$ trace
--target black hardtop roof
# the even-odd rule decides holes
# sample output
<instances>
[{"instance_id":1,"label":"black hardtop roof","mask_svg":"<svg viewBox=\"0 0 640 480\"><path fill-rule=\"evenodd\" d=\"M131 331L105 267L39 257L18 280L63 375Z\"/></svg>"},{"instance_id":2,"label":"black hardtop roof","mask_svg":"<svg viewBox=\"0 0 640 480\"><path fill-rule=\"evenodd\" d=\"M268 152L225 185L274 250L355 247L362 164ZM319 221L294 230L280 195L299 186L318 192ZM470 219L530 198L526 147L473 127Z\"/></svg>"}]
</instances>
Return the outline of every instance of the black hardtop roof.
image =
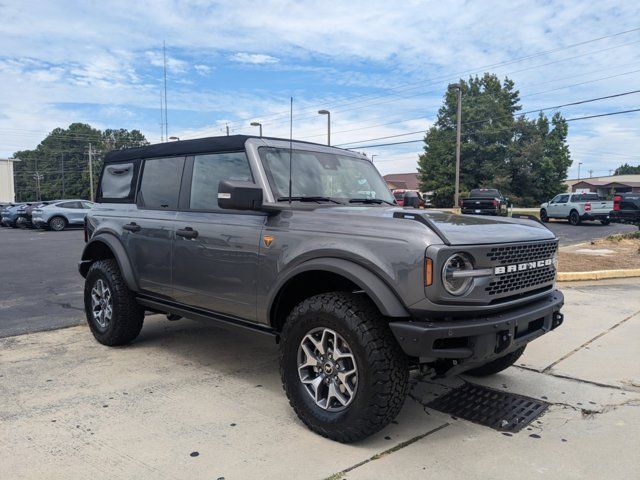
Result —
<instances>
[{"instance_id":1,"label":"black hardtop roof","mask_svg":"<svg viewBox=\"0 0 640 480\"><path fill-rule=\"evenodd\" d=\"M246 140L253 138L271 140L290 141L286 139L271 137L261 137L249 135L231 135L227 136L210 137L188 140L174 141L146 146L112 151L106 154L105 159L105 163L113 163L136 159L162 157L180 155L222 152L236 151L244 149ZM294 139L293 142L320 145L312 142L304 142Z\"/></svg>"}]
</instances>

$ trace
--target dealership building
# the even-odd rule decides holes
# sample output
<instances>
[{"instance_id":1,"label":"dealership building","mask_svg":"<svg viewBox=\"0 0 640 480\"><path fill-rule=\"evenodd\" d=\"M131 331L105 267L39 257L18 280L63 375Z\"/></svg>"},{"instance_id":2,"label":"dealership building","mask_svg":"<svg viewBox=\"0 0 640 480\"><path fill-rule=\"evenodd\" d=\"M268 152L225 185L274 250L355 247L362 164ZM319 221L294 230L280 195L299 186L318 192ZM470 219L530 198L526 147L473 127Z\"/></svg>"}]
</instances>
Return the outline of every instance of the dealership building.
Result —
<instances>
[{"instance_id":1,"label":"dealership building","mask_svg":"<svg viewBox=\"0 0 640 480\"><path fill-rule=\"evenodd\" d=\"M0 202L15 202L15 195L14 178L13 167L14 159L0 159Z\"/></svg>"},{"instance_id":2,"label":"dealership building","mask_svg":"<svg viewBox=\"0 0 640 480\"><path fill-rule=\"evenodd\" d=\"M569 192L585 192L598 193L602 198L615 193L640 192L640 174L631 174L627 175L618 175L567 180L565 183Z\"/></svg>"}]
</instances>

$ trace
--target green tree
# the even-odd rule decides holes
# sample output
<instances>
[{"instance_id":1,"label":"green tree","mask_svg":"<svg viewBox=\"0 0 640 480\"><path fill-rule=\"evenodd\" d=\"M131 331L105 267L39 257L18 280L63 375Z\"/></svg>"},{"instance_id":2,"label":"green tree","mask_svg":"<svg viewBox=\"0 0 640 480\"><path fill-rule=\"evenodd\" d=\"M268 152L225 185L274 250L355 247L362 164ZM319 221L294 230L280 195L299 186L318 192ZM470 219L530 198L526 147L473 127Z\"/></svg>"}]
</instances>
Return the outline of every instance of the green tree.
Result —
<instances>
[{"instance_id":1,"label":"green tree","mask_svg":"<svg viewBox=\"0 0 640 480\"><path fill-rule=\"evenodd\" d=\"M626 163L616 169L614 173L616 175L617 175L640 174L640 165L636 166L634 166L630 165Z\"/></svg>"},{"instance_id":2,"label":"green tree","mask_svg":"<svg viewBox=\"0 0 640 480\"><path fill-rule=\"evenodd\" d=\"M138 130L128 131L124 129L101 131L83 123L72 123L67 129L56 128L43 139L35 149L15 152L14 158L19 159L14 165L16 192L17 199L21 201L38 200L36 175L40 175L40 192L39 199L43 200L61 198L89 198L89 144L94 154L93 161L94 182L96 182L101 168L104 154L110 150L145 145L149 143Z\"/></svg>"},{"instance_id":3,"label":"green tree","mask_svg":"<svg viewBox=\"0 0 640 480\"><path fill-rule=\"evenodd\" d=\"M461 194L478 187L494 187L499 189L517 204L530 205L541 201L563 189L562 185L571 162L566 142L567 124L560 114L554 115L550 122L542 113L535 121L516 114L520 109L519 94L512 81L507 78L501 83L496 75L486 73L481 77L472 77L467 81L461 80L462 106L460 187ZM433 191L432 203L439 207L453 206L455 170L455 145L457 105L457 91L448 90L435 122L425 135L424 153L419 157L418 164L419 178L422 191Z\"/></svg>"}]
</instances>

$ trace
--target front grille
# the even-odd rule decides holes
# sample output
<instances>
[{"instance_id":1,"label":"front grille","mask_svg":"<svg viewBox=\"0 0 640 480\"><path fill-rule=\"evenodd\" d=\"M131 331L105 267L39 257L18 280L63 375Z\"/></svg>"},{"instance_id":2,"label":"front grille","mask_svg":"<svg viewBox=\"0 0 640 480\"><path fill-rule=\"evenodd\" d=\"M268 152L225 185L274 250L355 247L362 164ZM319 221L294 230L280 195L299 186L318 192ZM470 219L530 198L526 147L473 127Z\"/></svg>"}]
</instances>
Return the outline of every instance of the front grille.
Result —
<instances>
[{"instance_id":1,"label":"front grille","mask_svg":"<svg viewBox=\"0 0 640 480\"><path fill-rule=\"evenodd\" d=\"M556 251L557 247L557 241L546 242L530 244L496 247L492 248L486 255L491 262L496 262L497 265L504 265L537 260L542 260L552 258Z\"/></svg>"},{"instance_id":2,"label":"front grille","mask_svg":"<svg viewBox=\"0 0 640 480\"><path fill-rule=\"evenodd\" d=\"M494 281L489 283L485 290L488 295L505 294L545 284L553 281L555 276L555 266L548 266L539 269L508 273L500 276Z\"/></svg>"}]
</instances>

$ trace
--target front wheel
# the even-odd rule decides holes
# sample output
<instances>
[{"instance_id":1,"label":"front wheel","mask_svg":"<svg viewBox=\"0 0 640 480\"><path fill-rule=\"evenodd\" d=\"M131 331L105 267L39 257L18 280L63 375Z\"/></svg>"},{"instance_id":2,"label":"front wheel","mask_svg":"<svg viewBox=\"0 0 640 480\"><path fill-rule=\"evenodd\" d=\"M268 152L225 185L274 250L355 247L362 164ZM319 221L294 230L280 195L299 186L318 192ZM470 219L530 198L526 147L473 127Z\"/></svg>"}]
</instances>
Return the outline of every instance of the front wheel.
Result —
<instances>
[{"instance_id":1,"label":"front wheel","mask_svg":"<svg viewBox=\"0 0 640 480\"><path fill-rule=\"evenodd\" d=\"M84 295L85 311L89 326L96 340L102 344L110 346L116 346L128 344L136 338L141 330L144 319L144 310L136 301L133 294L126 285L120 272L117 262L113 259L95 261L89 269L85 282Z\"/></svg>"},{"instance_id":2,"label":"front wheel","mask_svg":"<svg viewBox=\"0 0 640 480\"><path fill-rule=\"evenodd\" d=\"M546 210L544 209L543 208L540 212L540 218L542 222L547 223L549 222L549 218Z\"/></svg>"},{"instance_id":3,"label":"front wheel","mask_svg":"<svg viewBox=\"0 0 640 480\"><path fill-rule=\"evenodd\" d=\"M607 218L608 219L605 219L601 220L601 224L605 226L609 225L611 222L611 220Z\"/></svg>"},{"instance_id":4,"label":"front wheel","mask_svg":"<svg viewBox=\"0 0 640 480\"><path fill-rule=\"evenodd\" d=\"M398 345L385 320L368 298L353 293L333 292L310 297L296 306L289 316L282 332L281 376L284 388L291 405L298 416L312 431L331 439L346 443L361 440L379 431L394 419L403 405L408 390L408 366L406 357Z\"/></svg>"},{"instance_id":5,"label":"front wheel","mask_svg":"<svg viewBox=\"0 0 640 480\"><path fill-rule=\"evenodd\" d=\"M65 218L58 216L54 216L56 217L51 218L48 223L49 228L54 231L61 231L65 229L67 224Z\"/></svg>"}]
</instances>

